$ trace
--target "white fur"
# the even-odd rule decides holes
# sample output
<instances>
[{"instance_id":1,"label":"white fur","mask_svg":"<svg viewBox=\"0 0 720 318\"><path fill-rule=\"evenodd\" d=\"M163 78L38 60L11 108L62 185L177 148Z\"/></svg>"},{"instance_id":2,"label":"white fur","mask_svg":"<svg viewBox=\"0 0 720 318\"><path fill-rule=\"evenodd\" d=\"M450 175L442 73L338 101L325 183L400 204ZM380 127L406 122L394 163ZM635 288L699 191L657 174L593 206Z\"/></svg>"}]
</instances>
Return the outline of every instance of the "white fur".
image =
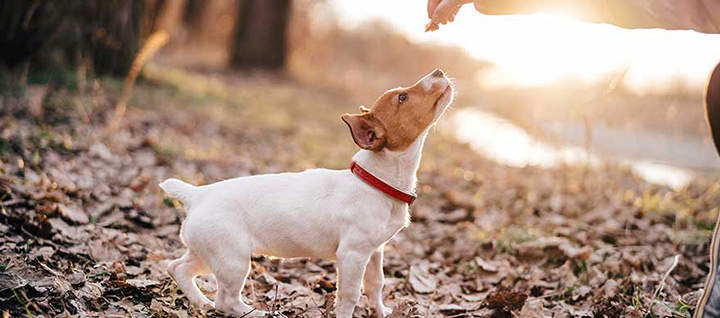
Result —
<instances>
[{"instance_id":1,"label":"white fur","mask_svg":"<svg viewBox=\"0 0 720 318\"><path fill-rule=\"evenodd\" d=\"M431 72L418 81L426 91L430 91L430 90L434 84L438 84L442 85L444 83L448 83L447 79L445 76L439 77L433 76L433 72Z\"/></svg>"},{"instance_id":2,"label":"white fur","mask_svg":"<svg viewBox=\"0 0 720 318\"><path fill-rule=\"evenodd\" d=\"M383 247L394 235L409 224L409 209L407 204L392 198L367 184L347 170L312 169L301 172L249 176L227 180L204 186L193 186L176 179L168 179L160 185L166 192L182 200L188 208L188 215L183 225L181 237L188 249L185 255L169 264L168 272L175 279L192 303L199 306L210 305L221 311L242 315L251 311L250 316L263 316L263 312L255 310L243 302L240 296L250 265L251 254L260 254L286 258L311 257L336 259L338 268L338 289L336 305L336 317L350 318L359 298L362 285L374 309L383 317L392 311L384 305L382 299L383 274L382 269ZM404 151L395 152L385 149L377 152L361 150L353 157L362 167L399 189L409 192L414 191L422 148L430 126ZM208 273L215 274L218 285L217 299L214 304L203 295L192 281L195 276ZM427 76L420 81L424 85L431 86L439 81L446 87L451 84L447 79ZM452 89L438 104L436 120L452 100Z\"/></svg>"}]
</instances>

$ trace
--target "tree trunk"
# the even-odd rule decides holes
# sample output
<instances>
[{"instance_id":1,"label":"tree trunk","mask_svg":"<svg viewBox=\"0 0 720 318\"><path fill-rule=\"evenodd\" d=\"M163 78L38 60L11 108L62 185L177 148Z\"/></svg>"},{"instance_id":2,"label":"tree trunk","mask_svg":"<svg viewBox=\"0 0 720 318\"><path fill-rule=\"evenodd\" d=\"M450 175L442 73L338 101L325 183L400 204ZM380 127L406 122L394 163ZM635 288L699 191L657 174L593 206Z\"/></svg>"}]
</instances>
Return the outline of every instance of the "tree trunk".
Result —
<instances>
[{"instance_id":1,"label":"tree trunk","mask_svg":"<svg viewBox=\"0 0 720 318\"><path fill-rule=\"evenodd\" d=\"M174 33L177 26L183 19L187 4L185 0L146 0L142 26L146 36L148 37L155 32L161 30L166 30L170 35Z\"/></svg>"},{"instance_id":2,"label":"tree trunk","mask_svg":"<svg viewBox=\"0 0 720 318\"><path fill-rule=\"evenodd\" d=\"M238 17L232 45L230 62L233 67L242 68L277 70L284 68L286 59L286 31L290 2L289 0L239 0Z\"/></svg>"},{"instance_id":3,"label":"tree trunk","mask_svg":"<svg viewBox=\"0 0 720 318\"><path fill-rule=\"evenodd\" d=\"M61 9L71 5L65 1L48 2L13 0L0 1L0 92L10 91L15 92L22 92L26 83L30 59L37 53L46 48L59 32L63 16Z\"/></svg>"},{"instance_id":4,"label":"tree trunk","mask_svg":"<svg viewBox=\"0 0 720 318\"><path fill-rule=\"evenodd\" d=\"M111 1L93 1L87 2L86 12L93 33L89 34L91 46L90 51L95 72L99 74L107 74L115 76L122 76L126 75L140 46L141 36L141 24L144 1L140 0L113 0Z\"/></svg>"},{"instance_id":5,"label":"tree trunk","mask_svg":"<svg viewBox=\"0 0 720 318\"><path fill-rule=\"evenodd\" d=\"M182 20L187 36L188 42L194 42L196 43L205 36L204 32L207 26L215 25L215 23L209 21L207 14L217 0L188 0L184 10ZM231 5L229 6L236 7L235 5Z\"/></svg>"},{"instance_id":6,"label":"tree trunk","mask_svg":"<svg viewBox=\"0 0 720 318\"><path fill-rule=\"evenodd\" d=\"M185 25L192 29L198 28L203 21L202 20L203 15L209 4L211 0L188 0L183 17L183 21Z\"/></svg>"}]
</instances>

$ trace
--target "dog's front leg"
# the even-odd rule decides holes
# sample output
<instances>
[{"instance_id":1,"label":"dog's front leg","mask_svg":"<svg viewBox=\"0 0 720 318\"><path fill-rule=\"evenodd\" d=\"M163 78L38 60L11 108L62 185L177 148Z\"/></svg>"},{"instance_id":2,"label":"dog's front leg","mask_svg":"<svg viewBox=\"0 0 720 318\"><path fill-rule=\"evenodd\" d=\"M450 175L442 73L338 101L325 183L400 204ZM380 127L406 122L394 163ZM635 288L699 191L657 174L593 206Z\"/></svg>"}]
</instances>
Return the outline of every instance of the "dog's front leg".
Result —
<instances>
[{"instance_id":1,"label":"dog's front leg","mask_svg":"<svg viewBox=\"0 0 720 318\"><path fill-rule=\"evenodd\" d=\"M350 248L346 248L340 247L337 252L338 281L338 285L336 303L336 318L351 318L355 307L361 294L361 285L365 269L369 261L371 252L365 252Z\"/></svg>"},{"instance_id":2,"label":"dog's front leg","mask_svg":"<svg viewBox=\"0 0 720 318\"><path fill-rule=\"evenodd\" d=\"M371 305L375 309L377 316L384 317L392 313L392 309L384 306L382 290L384 285L383 260L383 252L384 246L381 246L378 250L373 253L366 268L363 285Z\"/></svg>"}]
</instances>

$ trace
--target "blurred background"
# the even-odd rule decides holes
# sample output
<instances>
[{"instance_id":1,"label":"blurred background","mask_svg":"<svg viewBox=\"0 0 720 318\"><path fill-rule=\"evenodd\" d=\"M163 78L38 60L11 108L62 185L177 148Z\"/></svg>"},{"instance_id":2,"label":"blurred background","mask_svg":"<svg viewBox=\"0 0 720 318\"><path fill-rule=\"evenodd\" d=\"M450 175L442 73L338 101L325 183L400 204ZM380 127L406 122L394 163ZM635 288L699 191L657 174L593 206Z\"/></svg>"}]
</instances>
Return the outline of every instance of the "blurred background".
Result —
<instances>
[{"instance_id":1,"label":"blurred background","mask_svg":"<svg viewBox=\"0 0 720 318\"><path fill-rule=\"evenodd\" d=\"M526 15L502 16L483 16L468 7L460 11L456 22L443 27L439 32L423 33L427 19L424 5L403 1L318 1L298 0L294 3L218 1L154 1L77 4L73 2L7 3L3 9L3 87L29 86L31 93L46 95L50 90L88 85L94 76L126 77L138 53L137 71L149 61L156 67L170 67L229 75L250 75L266 69L300 83L337 90L356 98L347 104L368 104L386 88L408 84L436 66L447 70L456 80L460 89L457 115L442 124L485 155L509 165L555 165L562 162L611 160L628 163L636 172L651 181L681 187L696 173L713 173L720 162L714 153L703 117L702 96L706 79L720 52L720 36L687 31L629 30L609 25L585 23L571 11L558 10ZM129 97L129 92L122 92L119 103ZM12 101L5 101L4 108L12 108Z\"/></svg>"},{"instance_id":2,"label":"blurred background","mask_svg":"<svg viewBox=\"0 0 720 318\"><path fill-rule=\"evenodd\" d=\"M456 81L457 99L428 141L420 172L419 199L413 210L413 224L387 247L388 301L399 308L399 317L455 315L473 310L554 314L605 313L613 307L639 317L689 316L707 271L708 238L715 223L720 195L717 158L704 116L703 97L707 76L720 58L720 35L653 29L628 29L585 22L578 12L552 8L528 15L484 16L466 5L452 23L428 34L426 2L415 0L142 0L58 1L0 1L0 239L0 306L7 313L138 314L180 317L194 312L164 273L162 260L180 256L183 247L176 236L183 216L180 203L164 196L154 184L172 175L200 185L237 176L321 167L344 169L356 149L339 115L357 111L388 89L408 85L439 67ZM252 289L244 293L257 304L270 304L272 299L283 299L285 315L304 317L307 308L329 309L334 282L332 264L318 260L288 262L254 257ZM684 256L664 290L655 290L675 254ZM70 299L64 286L46 282L49 275L76 288ZM503 298L510 290L525 295L519 305ZM212 278L202 278L201 288L213 297ZM74 299L65 310L51 300ZM535 249L556 251L550 256L531 255Z\"/></svg>"}]
</instances>

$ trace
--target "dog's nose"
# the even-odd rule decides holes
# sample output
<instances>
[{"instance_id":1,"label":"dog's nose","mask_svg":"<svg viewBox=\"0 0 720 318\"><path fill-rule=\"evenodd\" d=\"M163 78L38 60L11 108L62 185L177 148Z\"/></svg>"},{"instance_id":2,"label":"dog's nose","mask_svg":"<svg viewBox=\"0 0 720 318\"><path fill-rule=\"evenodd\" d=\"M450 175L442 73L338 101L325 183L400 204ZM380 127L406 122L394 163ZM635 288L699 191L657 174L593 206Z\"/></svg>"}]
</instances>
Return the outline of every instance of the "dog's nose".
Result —
<instances>
[{"instance_id":1,"label":"dog's nose","mask_svg":"<svg viewBox=\"0 0 720 318\"><path fill-rule=\"evenodd\" d=\"M445 75L443 71L439 69L436 69L432 74L433 77L443 77Z\"/></svg>"}]
</instances>

